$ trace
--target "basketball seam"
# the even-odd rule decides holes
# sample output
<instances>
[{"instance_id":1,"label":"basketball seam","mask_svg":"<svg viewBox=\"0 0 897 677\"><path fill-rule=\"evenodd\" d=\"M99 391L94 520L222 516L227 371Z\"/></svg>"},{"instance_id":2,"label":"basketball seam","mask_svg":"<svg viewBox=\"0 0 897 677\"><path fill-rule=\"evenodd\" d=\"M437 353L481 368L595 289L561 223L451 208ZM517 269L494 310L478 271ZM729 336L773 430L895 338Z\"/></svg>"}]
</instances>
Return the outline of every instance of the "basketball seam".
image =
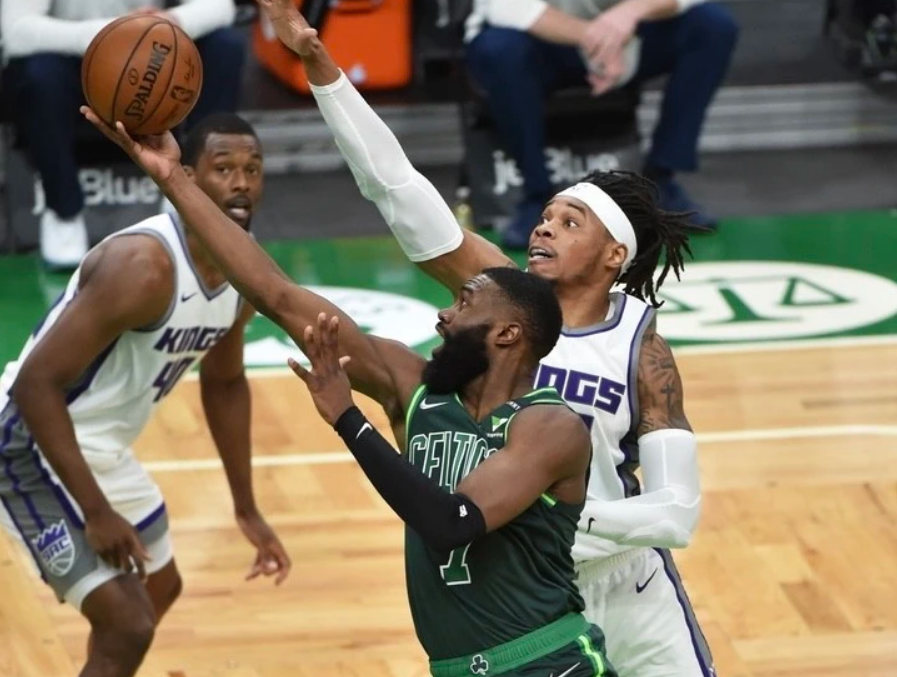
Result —
<instances>
[{"instance_id":1,"label":"basketball seam","mask_svg":"<svg viewBox=\"0 0 897 677\"><path fill-rule=\"evenodd\" d=\"M82 72L87 77L82 77L82 92L86 101L91 108L93 108L93 103L88 96L87 91L89 89L87 85L90 79L90 67L94 57L102 43L108 36L114 32L112 28L125 24L127 21L142 18L137 15L132 17L126 17L111 22L101 30L98 35L99 39L96 43L89 46L89 54L84 68Z\"/></svg>"},{"instance_id":2,"label":"basketball seam","mask_svg":"<svg viewBox=\"0 0 897 677\"><path fill-rule=\"evenodd\" d=\"M150 25L135 43L135 45L127 59L124 66L123 72L120 74L112 101L112 108L109 114L114 118L116 108L117 100L120 90L122 79L127 76L128 68L136 52L139 48L143 40L146 36L155 26L164 23L168 23L164 20L159 20ZM115 127L116 120L111 120L113 121L106 123L111 127Z\"/></svg>"},{"instance_id":3,"label":"basketball seam","mask_svg":"<svg viewBox=\"0 0 897 677\"><path fill-rule=\"evenodd\" d=\"M172 59L173 65L167 82L163 90L163 94L153 109L147 112L142 123L134 130L134 134L140 134L139 130L146 125L165 100L169 92L169 88L174 75L177 69L177 64L178 46L179 40L173 24L169 24L172 33L174 52Z\"/></svg>"}]
</instances>

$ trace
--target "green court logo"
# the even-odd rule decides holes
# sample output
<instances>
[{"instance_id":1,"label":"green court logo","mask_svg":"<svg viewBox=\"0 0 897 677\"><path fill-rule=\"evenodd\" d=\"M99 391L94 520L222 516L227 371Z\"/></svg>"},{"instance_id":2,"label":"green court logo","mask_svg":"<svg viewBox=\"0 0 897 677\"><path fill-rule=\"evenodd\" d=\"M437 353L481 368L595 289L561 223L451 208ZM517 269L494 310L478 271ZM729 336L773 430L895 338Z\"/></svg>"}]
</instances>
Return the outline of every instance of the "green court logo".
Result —
<instances>
[{"instance_id":1,"label":"green court logo","mask_svg":"<svg viewBox=\"0 0 897 677\"><path fill-rule=\"evenodd\" d=\"M410 346L416 346L436 337L437 308L427 303L408 297L386 292L355 288L323 286L308 286L307 288L330 301L342 310L358 324L363 331L385 338L399 341ZM306 362L305 358L294 342L282 329L266 318L259 315L254 318L247 329L245 340L244 360L247 367L285 366L288 356Z\"/></svg>"},{"instance_id":2,"label":"green court logo","mask_svg":"<svg viewBox=\"0 0 897 677\"><path fill-rule=\"evenodd\" d=\"M736 262L696 263L687 265L682 281L668 278L657 298L665 301L659 322L660 331L668 339L684 341L723 342L796 338L831 335L870 326L889 319L897 314L897 282L860 270L823 265L787 262L741 261Z\"/></svg>"}]
</instances>

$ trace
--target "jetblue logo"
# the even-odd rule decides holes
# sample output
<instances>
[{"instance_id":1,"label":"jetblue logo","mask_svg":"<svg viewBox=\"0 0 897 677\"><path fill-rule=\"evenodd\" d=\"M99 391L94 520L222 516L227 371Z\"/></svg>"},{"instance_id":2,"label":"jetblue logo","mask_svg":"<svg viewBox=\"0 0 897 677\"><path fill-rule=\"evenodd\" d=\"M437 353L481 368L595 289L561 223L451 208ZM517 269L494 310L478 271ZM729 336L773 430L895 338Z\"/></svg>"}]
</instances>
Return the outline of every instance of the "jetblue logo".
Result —
<instances>
[{"instance_id":1,"label":"jetblue logo","mask_svg":"<svg viewBox=\"0 0 897 677\"><path fill-rule=\"evenodd\" d=\"M227 332L229 328L209 327L198 327L175 329L168 326L153 348L169 354L179 354L187 352L203 352L208 350L216 344Z\"/></svg>"},{"instance_id":2,"label":"jetblue logo","mask_svg":"<svg viewBox=\"0 0 897 677\"><path fill-rule=\"evenodd\" d=\"M35 538L31 540L31 544L49 573L55 577L64 577L72 568L75 561L75 548L65 520L60 520L59 522L48 527Z\"/></svg>"},{"instance_id":3,"label":"jetblue logo","mask_svg":"<svg viewBox=\"0 0 897 677\"><path fill-rule=\"evenodd\" d=\"M535 388L553 387L568 403L574 403L597 408L612 414L616 414L626 393L626 385L619 383L608 378L574 370L568 370L541 364L535 382Z\"/></svg>"}]
</instances>

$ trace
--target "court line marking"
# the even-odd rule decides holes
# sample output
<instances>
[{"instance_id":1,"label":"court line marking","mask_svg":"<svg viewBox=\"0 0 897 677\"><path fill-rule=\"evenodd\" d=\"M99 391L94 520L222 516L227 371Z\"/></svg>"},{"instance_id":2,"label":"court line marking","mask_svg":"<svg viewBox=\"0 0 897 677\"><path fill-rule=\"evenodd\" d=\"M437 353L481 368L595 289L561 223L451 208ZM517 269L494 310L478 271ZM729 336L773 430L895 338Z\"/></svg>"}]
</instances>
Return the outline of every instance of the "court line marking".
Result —
<instances>
[{"instance_id":1,"label":"court line marking","mask_svg":"<svg viewBox=\"0 0 897 677\"><path fill-rule=\"evenodd\" d=\"M786 428L779 428L713 432L697 434L698 443L709 444L731 442L739 442L818 438L825 437L858 437L862 436L897 437L897 425L888 425L861 424L851 425ZM338 451L302 454L253 456L253 468L326 465L353 462L353 457L349 451ZM218 458L210 459L186 459L146 462L142 464L148 472L183 472L221 468L221 463Z\"/></svg>"},{"instance_id":2,"label":"court line marking","mask_svg":"<svg viewBox=\"0 0 897 677\"><path fill-rule=\"evenodd\" d=\"M897 335L885 335L866 337L842 337L811 339L774 341L740 342L673 347L674 356L695 356L744 353L790 351L837 348L897 346ZM290 368L285 366L248 367L247 372L250 378L273 378L288 375L295 376ZM194 369L184 376L184 380L199 380L198 370Z\"/></svg>"}]
</instances>

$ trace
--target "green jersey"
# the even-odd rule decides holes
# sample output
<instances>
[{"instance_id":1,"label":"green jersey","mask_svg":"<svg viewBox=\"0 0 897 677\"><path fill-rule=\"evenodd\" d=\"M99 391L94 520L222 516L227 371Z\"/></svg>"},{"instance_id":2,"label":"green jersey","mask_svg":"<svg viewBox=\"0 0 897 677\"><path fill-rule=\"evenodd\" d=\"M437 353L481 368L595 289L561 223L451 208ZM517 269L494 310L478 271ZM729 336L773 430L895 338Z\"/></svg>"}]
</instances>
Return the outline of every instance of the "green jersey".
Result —
<instances>
[{"instance_id":1,"label":"green jersey","mask_svg":"<svg viewBox=\"0 0 897 677\"><path fill-rule=\"evenodd\" d=\"M566 615L582 611L584 603L574 583L574 567L571 550L582 505L569 505L545 494L507 525L451 552L439 552L429 547L411 528L406 527L405 546L406 583L417 636L432 661L470 654L519 638ZM474 420L456 395L434 395L421 386L413 397L407 413L405 454L409 461L447 491L454 492L462 479L493 453L499 453L506 443L508 427L516 414L533 404L567 406L552 388L539 389L499 407L481 421Z\"/></svg>"}]
</instances>

